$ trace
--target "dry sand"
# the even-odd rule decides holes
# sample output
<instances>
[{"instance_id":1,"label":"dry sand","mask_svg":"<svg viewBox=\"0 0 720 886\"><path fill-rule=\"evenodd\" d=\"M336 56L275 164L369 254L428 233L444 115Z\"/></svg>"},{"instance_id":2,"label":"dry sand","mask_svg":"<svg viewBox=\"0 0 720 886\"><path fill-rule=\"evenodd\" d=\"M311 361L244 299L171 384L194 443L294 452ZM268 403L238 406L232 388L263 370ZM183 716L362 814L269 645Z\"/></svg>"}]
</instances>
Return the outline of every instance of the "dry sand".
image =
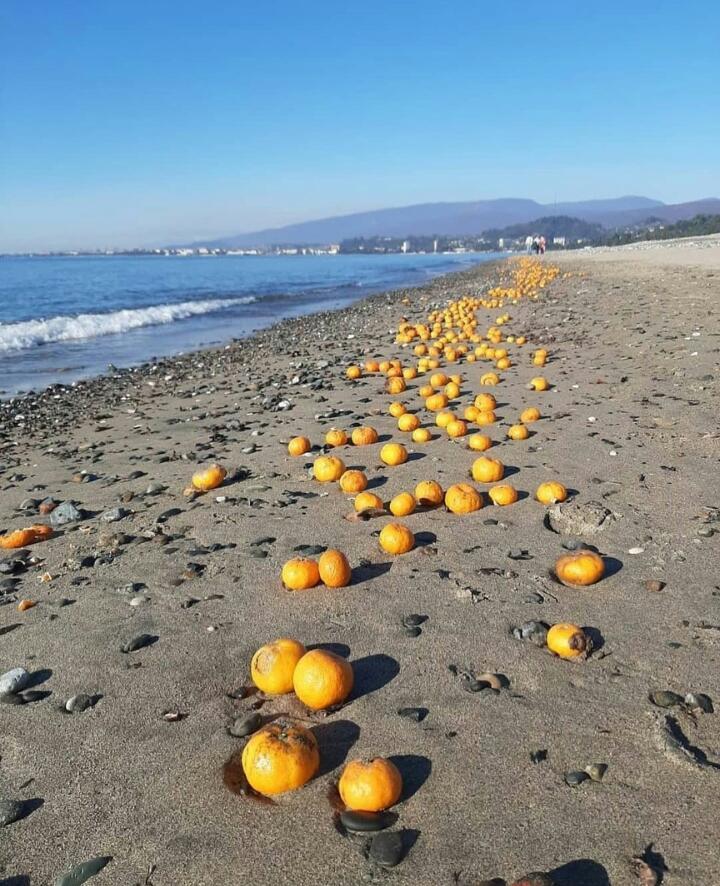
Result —
<instances>
[{"instance_id":1,"label":"dry sand","mask_svg":"<svg viewBox=\"0 0 720 886\"><path fill-rule=\"evenodd\" d=\"M485 289L497 269L482 267L412 290L406 307L401 292L378 296L338 313L286 322L247 342L11 404L0 412L0 529L28 524L20 503L50 495L88 509L88 517L31 550L38 561L1 584L0 673L18 665L32 670L49 697L20 706L0 705L0 798L35 801L27 816L0 831L0 884L43 886L94 855L113 856L92 884L191 886L235 884L471 884L498 875L511 880L529 870L551 870L557 886L637 883L627 861L651 843L668 868L663 882L672 886L718 884L719 714L670 713L711 765L699 766L662 746L663 711L647 700L652 689L704 692L720 704L720 522L720 505L717 364L720 347L720 274L666 247L660 269L651 250L635 250L628 259L563 255L563 268L585 274L558 280L535 302L513 307L511 329L549 344L551 392L532 395L523 385L534 374L528 345L497 391L501 421L492 431L496 455L514 469L510 481L530 495L507 509L487 507L467 518L431 510L405 519L425 546L391 562L378 548L376 535L385 518L358 524L344 521L352 502L336 488L322 488L308 478L309 457L290 459L283 443L298 432L320 444L326 428L372 422L383 435L399 437L378 377L348 383L341 372L352 359L396 355L391 333L403 313L418 321L436 301ZM241 744L226 728L252 702L227 696L247 682L249 657L258 645L280 635L346 646L356 667L357 691L350 703L315 726L323 758L322 775L270 808L234 796L222 784L221 765ZM406 796L396 809L410 851L398 868L385 872L363 858L362 845L338 833L326 794L345 757L395 755L406 778ZM532 493L540 481L556 477L576 491L576 503L599 502L614 514L599 533L583 538L616 562L614 573L590 590L562 589L547 574L567 538L548 529ZM466 478L473 454L439 435L399 468L381 467L376 446L343 450L347 465L364 467L385 499L427 477L446 485ZM289 594L279 588L280 565L302 544L342 547L357 571L351 588ZM511 628L530 619L569 620L596 629L600 648L585 664L566 663L511 635ZM199 460L244 470L220 492L188 502L181 494ZM498 694L465 692L451 667L507 674L511 689ZM505 427L531 403L545 414L526 442L503 442ZM609 764L604 782L567 787L563 774L596 762ZM78 692L102 695L93 708L70 716L58 708ZM469 404L486 363L464 366L463 405ZM155 644L126 656L119 646L142 631L157 637ZM419 638L405 636L400 619L411 612L428 616ZM107 526L96 514L119 505L130 515ZM428 708L421 724L397 716L405 705ZM14 599L36 599L37 607L18 613ZM268 703L262 713L293 708L282 701ZM402 399L415 408L417 381ZM151 482L167 486L159 495L144 494ZM666 583L659 593L645 589L648 579ZM530 762L537 750L547 750L545 762ZM81 469L97 479L72 482ZM178 711L184 718L168 723L165 711Z\"/></svg>"}]
</instances>

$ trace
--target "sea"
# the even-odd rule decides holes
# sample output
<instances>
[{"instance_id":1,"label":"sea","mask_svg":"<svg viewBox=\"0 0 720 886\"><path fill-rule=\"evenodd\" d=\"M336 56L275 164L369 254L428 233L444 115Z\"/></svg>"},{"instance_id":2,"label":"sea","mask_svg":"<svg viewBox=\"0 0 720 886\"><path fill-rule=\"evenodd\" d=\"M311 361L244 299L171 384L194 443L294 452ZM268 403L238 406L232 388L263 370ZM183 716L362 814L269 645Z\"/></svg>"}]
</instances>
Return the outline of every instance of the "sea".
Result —
<instances>
[{"instance_id":1,"label":"sea","mask_svg":"<svg viewBox=\"0 0 720 886\"><path fill-rule=\"evenodd\" d=\"M231 256L0 256L0 397L6 398L59 383L65 384L104 373L110 366L128 367L159 358L217 345L248 335L283 318L339 308L370 294L389 289L421 284L433 277L501 257L494 253L442 254Z\"/></svg>"}]
</instances>

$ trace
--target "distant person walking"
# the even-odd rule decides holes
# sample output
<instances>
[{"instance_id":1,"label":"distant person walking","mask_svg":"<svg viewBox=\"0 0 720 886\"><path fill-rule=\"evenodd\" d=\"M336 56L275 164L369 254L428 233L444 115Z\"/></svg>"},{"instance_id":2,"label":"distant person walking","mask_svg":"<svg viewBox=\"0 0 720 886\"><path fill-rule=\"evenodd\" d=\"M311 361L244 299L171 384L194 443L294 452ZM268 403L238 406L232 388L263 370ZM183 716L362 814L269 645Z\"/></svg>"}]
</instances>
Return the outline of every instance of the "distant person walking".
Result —
<instances>
[{"instance_id":1,"label":"distant person walking","mask_svg":"<svg viewBox=\"0 0 720 886\"><path fill-rule=\"evenodd\" d=\"M525 243L526 253L529 254L532 252L533 244L533 239L532 235L527 235Z\"/></svg>"},{"instance_id":2,"label":"distant person walking","mask_svg":"<svg viewBox=\"0 0 720 886\"><path fill-rule=\"evenodd\" d=\"M541 235L539 239L539 252L540 254L544 254L546 250L546 240L544 236L545 235Z\"/></svg>"},{"instance_id":3,"label":"distant person walking","mask_svg":"<svg viewBox=\"0 0 720 886\"><path fill-rule=\"evenodd\" d=\"M539 242L539 238L535 235L532 239L532 248L533 252L537 255L539 252L540 246Z\"/></svg>"}]
</instances>

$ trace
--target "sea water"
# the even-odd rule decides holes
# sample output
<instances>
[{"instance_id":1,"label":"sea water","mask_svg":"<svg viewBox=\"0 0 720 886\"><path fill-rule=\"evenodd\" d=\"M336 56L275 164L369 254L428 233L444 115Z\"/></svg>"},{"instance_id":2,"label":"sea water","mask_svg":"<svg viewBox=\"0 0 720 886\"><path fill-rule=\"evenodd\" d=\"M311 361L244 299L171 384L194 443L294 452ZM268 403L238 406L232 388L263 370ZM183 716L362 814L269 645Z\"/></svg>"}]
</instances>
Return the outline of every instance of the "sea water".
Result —
<instances>
[{"instance_id":1,"label":"sea water","mask_svg":"<svg viewBox=\"0 0 720 886\"><path fill-rule=\"evenodd\" d=\"M462 254L255 256L115 256L0 257L0 397L101 374L111 365L123 368L161 357L223 343L269 325L282 318L337 308L374 292L422 283L431 277L499 257L490 253Z\"/></svg>"}]
</instances>

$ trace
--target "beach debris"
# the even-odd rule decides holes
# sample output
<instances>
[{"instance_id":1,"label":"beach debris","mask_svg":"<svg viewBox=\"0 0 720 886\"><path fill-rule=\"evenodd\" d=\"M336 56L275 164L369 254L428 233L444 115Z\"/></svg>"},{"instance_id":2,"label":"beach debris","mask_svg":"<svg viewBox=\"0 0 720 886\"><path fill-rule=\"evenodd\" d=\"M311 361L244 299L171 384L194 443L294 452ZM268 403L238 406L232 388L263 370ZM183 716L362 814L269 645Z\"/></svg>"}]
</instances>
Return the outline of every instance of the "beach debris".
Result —
<instances>
[{"instance_id":1,"label":"beach debris","mask_svg":"<svg viewBox=\"0 0 720 886\"><path fill-rule=\"evenodd\" d=\"M602 782L609 766L604 763L592 763L585 767L585 771L591 780L597 782Z\"/></svg>"},{"instance_id":2,"label":"beach debris","mask_svg":"<svg viewBox=\"0 0 720 886\"><path fill-rule=\"evenodd\" d=\"M32 526L14 530L0 536L0 548L9 549L14 549L23 548L45 540L49 538L53 535L53 528L42 524L33 524Z\"/></svg>"},{"instance_id":3,"label":"beach debris","mask_svg":"<svg viewBox=\"0 0 720 886\"><path fill-rule=\"evenodd\" d=\"M662 591L665 588L666 584L664 581L651 579L644 581L644 586L645 590L655 593Z\"/></svg>"}]
</instances>

